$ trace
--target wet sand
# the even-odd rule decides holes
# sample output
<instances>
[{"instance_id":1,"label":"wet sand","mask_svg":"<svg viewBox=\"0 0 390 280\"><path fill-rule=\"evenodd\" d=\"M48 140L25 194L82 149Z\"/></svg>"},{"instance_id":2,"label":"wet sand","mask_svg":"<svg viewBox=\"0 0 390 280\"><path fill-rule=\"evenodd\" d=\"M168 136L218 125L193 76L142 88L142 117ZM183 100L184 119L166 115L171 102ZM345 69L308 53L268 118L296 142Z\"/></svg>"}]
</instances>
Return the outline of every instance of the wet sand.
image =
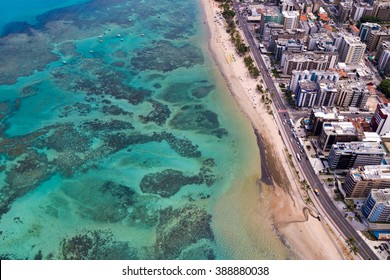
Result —
<instances>
[{"instance_id":1,"label":"wet sand","mask_svg":"<svg viewBox=\"0 0 390 280\"><path fill-rule=\"evenodd\" d=\"M235 258L251 258L255 259L268 258L280 259L293 257L281 248L280 244L270 237L267 244L259 233L270 232L279 235L279 239L295 253L295 257L306 259L345 259L344 255L328 230L327 225L310 216L306 219L304 211L306 205L299 190L300 186L294 173L289 165L287 153L282 139L279 134L278 128L272 114L268 113L266 107L260 100L260 96L256 92L256 85L261 84L265 87L260 78L256 80L249 77L242 58L237 55L222 24L214 22L214 16L218 8L213 0L201 0L205 15L205 20L210 31L209 48L218 67L222 73L231 92L242 112L252 124L256 135L259 151L253 153L253 159L249 164L254 165L248 170L259 169L245 182L237 178L237 184L233 187L221 198L216 210L217 228L221 229L226 244L237 242L248 242L253 245L251 254L238 251L232 253ZM224 212L228 207L233 208L232 213L241 221L233 225L228 222L235 219L224 219L217 214ZM229 228L239 226L248 232L247 241L243 240ZM265 246L275 246L268 248L276 253L272 256L262 254L261 249ZM260 217L268 219L269 224L260 223ZM261 155L261 169L259 165Z\"/></svg>"}]
</instances>

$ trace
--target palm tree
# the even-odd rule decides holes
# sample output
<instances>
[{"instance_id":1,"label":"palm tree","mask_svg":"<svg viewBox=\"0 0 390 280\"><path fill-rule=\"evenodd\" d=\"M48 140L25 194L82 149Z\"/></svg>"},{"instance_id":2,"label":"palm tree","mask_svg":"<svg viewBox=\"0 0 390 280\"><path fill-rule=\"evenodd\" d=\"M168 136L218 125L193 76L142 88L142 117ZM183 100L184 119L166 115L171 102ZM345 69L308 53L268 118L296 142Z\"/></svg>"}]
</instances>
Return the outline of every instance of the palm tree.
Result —
<instances>
[{"instance_id":1,"label":"palm tree","mask_svg":"<svg viewBox=\"0 0 390 280\"><path fill-rule=\"evenodd\" d=\"M353 252L356 255L358 251L358 247L356 246L356 242L354 238L353 237L349 237L346 241L347 244L350 249L349 253Z\"/></svg>"}]
</instances>

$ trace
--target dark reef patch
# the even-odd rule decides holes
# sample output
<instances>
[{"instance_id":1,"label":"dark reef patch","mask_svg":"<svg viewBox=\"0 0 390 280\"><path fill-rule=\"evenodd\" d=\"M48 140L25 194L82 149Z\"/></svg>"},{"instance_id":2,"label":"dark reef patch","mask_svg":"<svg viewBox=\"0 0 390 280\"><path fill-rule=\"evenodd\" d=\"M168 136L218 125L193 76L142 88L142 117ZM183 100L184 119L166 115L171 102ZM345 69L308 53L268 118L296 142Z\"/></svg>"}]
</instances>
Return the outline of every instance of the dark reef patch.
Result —
<instances>
[{"instance_id":1,"label":"dark reef patch","mask_svg":"<svg viewBox=\"0 0 390 280\"><path fill-rule=\"evenodd\" d=\"M171 103L183 103L191 101L192 99L189 93L189 89L193 85L189 83L174 83L176 84L171 84L164 89L161 94L158 95L158 98Z\"/></svg>"},{"instance_id":2,"label":"dark reef patch","mask_svg":"<svg viewBox=\"0 0 390 280\"><path fill-rule=\"evenodd\" d=\"M105 136L105 141L108 146L114 151L118 151L128 147L128 146L136 144L143 144L151 142L161 142L162 138L160 134L155 133L148 135L135 133L133 134L117 133L115 134L110 134Z\"/></svg>"},{"instance_id":3,"label":"dark reef patch","mask_svg":"<svg viewBox=\"0 0 390 280\"><path fill-rule=\"evenodd\" d=\"M116 223L120 222L129 226L146 227L151 227L157 224L159 216L158 212L149 206L156 204L156 198L149 195L139 195L129 187L112 181L105 181L107 182L84 185L81 189L79 185L64 185L62 189L64 193L72 202L73 207L75 207L75 211L80 217L98 222L109 223ZM47 206L48 211L56 213L56 204Z\"/></svg>"},{"instance_id":4,"label":"dark reef patch","mask_svg":"<svg viewBox=\"0 0 390 280\"><path fill-rule=\"evenodd\" d=\"M32 74L34 70L41 71L50 63L59 59L59 57L52 53L52 47L43 34L38 32L32 31L33 32L29 35L21 33L9 35L6 37L0 37L0 63L0 84L14 84L19 77ZM33 58L40 58L38 59L30 59Z\"/></svg>"},{"instance_id":5,"label":"dark reef patch","mask_svg":"<svg viewBox=\"0 0 390 280\"><path fill-rule=\"evenodd\" d=\"M228 135L228 131L227 130L223 128L218 128L220 129L213 130L212 133L214 135L218 138L223 138L223 137Z\"/></svg>"},{"instance_id":6,"label":"dark reef patch","mask_svg":"<svg viewBox=\"0 0 390 280\"><path fill-rule=\"evenodd\" d=\"M137 71L154 70L165 72L171 71L178 68L183 67L189 68L195 65L204 63L204 58L201 50L198 48L189 44L184 45L179 47L174 45L168 41L152 41L152 47L144 48L136 53L134 57L131 60L131 64Z\"/></svg>"},{"instance_id":7,"label":"dark reef patch","mask_svg":"<svg viewBox=\"0 0 390 280\"><path fill-rule=\"evenodd\" d=\"M199 146L198 145L194 145L189 139L183 138L183 139L175 137L172 133L162 132L161 135L167 142L173 150L183 157L196 158L201 156L201 152L198 150Z\"/></svg>"},{"instance_id":8,"label":"dark reef patch","mask_svg":"<svg viewBox=\"0 0 390 280\"><path fill-rule=\"evenodd\" d=\"M140 121L143 123L155 122L157 125L162 126L170 116L171 112L168 106L161 103L155 100L149 98L148 102L152 104L153 108L153 110L147 115L146 116L142 115L139 116Z\"/></svg>"},{"instance_id":9,"label":"dark reef patch","mask_svg":"<svg viewBox=\"0 0 390 280\"><path fill-rule=\"evenodd\" d=\"M155 73L156 74L151 74L146 77L145 80L147 82L149 82L157 79L162 80L166 79L165 78L165 76L164 75Z\"/></svg>"},{"instance_id":10,"label":"dark reef patch","mask_svg":"<svg viewBox=\"0 0 390 280\"><path fill-rule=\"evenodd\" d=\"M50 149L53 149L59 152L69 151L76 152L86 152L90 147L91 143L91 139L86 135L78 131L74 126L70 125L63 125L54 130L50 136L48 136L46 140L43 140L46 147Z\"/></svg>"},{"instance_id":11,"label":"dark reef patch","mask_svg":"<svg viewBox=\"0 0 390 280\"><path fill-rule=\"evenodd\" d=\"M182 250L202 239L214 240L214 237L210 225L211 219L211 215L204 210L194 205L188 204L181 208L177 209L169 207L160 211L160 219L157 228L157 236L155 248L157 258L169 260L178 258Z\"/></svg>"},{"instance_id":12,"label":"dark reef patch","mask_svg":"<svg viewBox=\"0 0 390 280\"><path fill-rule=\"evenodd\" d=\"M115 67L122 68L126 65L124 62L118 62L120 61L117 62L113 62L111 65Z\"/></svg>"},{"instance_id":13,"label":"dark reef patch","mask_svg":"<svg viewBox=\"0 0 390 280\"><path fill-rule=\"evenodd\" d=\"M24 156L15 163L12 166L6 174L5 185L1 188L0 205L0 217L8 211L10 206L15 199L24 195L28 192L33 189L45 180L51 177L53 171L49 169L47 156L39 153L34 150L28 150Z\"/></svg>"},{"instance_id":14,"label":"dark reef patch","mask_svg":"<svg viewBox=\"0 0 390 280\"><path fill-rule=\"evenodd\" d=\"M214 252L212 248L206 244L201 244L203 245L198 245L192 246L193 248L186 249L186 250L182 252L179 259L184 260L214 260L215 256Z\"/></svg>"},{"instance_id":15,"label":"dark reef patch","mask_svg":"<svg viewBox=\"0 0 390 280\"><path fill-rule=\"evenodd\" d=\"M134 114L131 112L126 111L118 106L114 105L105 105L107 106L103 106L101 110L104 114L108 114L116 116L120 115L124 115L131 116ZM103 101L104 103L104 100Z\"/></svg>"},{"instance_id":16,"label":"dark reef patch","mask_svg":"<svg viewBox=\"0 0 390 280\"><path fill-rule=\"evenodd\" d=\"M184 130L195 130L207 132L211 130L219 129L218 115L214 112L195 105L196 106L184 106L180 112L179 112L171 119L170 124L173 128Z\"/></svg>"},{"instance_id":17,"label":"dark reef patch","mask_svg":"<svg viewBox=\"0 0 390 280\"><path fill-rule=\"evenodd\" d=\"M140 183L140 187L143 192L146 193L158 194L162 197L169 197L175 194L179 191L182 186L193 184L202 184L204 181L203 176L199 175L190 176L186 176L180 171L171 169L167 169L161 172L148 174L144 176Z\"/></svg>"},{"instance_id":18,"label":"dark reef patch","mask_svg":"<svg viewBox=\"0 0 390 280\"><path fill-rule=\"evenodd\" d=\"M65 56L71 56L75 57L80 55L79 54L75 46L72 42L63 42L65 43L61 43L58 47L57 45L57 51L60 55Z\"/></svg>"},{"instance_id":19,"label":"dark reef patch","mask_svg":"<svg viewBox=\"0 0 390 280\"><path fill-rule=\"evenodd\" d=\"M85 116L89 114L92 110L93 109L91 105L89 104L87 104L78 102L74 104L66 106L62 109L59 115L59 117L67 117L72 114L76 114L79 116Z\"/></svg>"},{"instance_id":20,"label":"dark reef patch","mask_svg":"<svg viewBox=\"0 0 390 280\"><path fill-rule=\"evenodd\" d=\"M130 247L129 243L114 240L112 233L108 231L96 230L88 230L67 239L63 239L60 244L60 259L69 260L131 260L138 259L137 252L135 248Z\"/></svg>"},{"instance_id":21,"label":"dark reef patch","mask_svg":"<svg viewBox=\"0 0 390 280\"><path fill-rule=\"evenodd\" d=\"M74 211L84 218L88 218L95 221L114 223L123 220L128 214L127 209L135 203L135 192L127 186L108 181L103 183L90 184L86 185L81 188L77 185L67 185L61 189L65 194L73 200L78 210Z\"/></svg>"},{"instance_id":22,"label":"dark reef patch","mask_svg":"<svg viewBox=\"0 0 390 280\"><path fill-rule=\"evenodd\" d=\"M116 51L112 53L112 56L116 58L126 58L128 57L128 53L126 51L122 50L116 50Z\"/></svg>"},{"instance_id":23,"label":"dark reef patch","mask_svg":"<svg viewBox=\"0 0 390 280\"><path fill-rule=\"evenodd\" d=\"M175 137L174 135L170 133L163 132L160 134L155 132L147 135L143 134L127 134L121 133L111 134L104 136L105 141L107 145L114 151L118 151L122 149L126 148L131 145L138 144L143 144L151 142L160 142L166 140L172 149L180 155L184 157L200 157L201 153L198 149L198 145L193 145L191 141L187 139L183 139Z\"/></svg>"},{"instance_id":24,"label":"dark reef patch","mask_svg":"<svg viewBox=\"0 0 390 280\"><path fill-rule=\"evenodd\" d=\"M20 96L22 97L26 97L34 95L38 93L39 93L40 89L40 84L41 86L42 82L36 82L24 87L21 91Z\"/></svg>"},{"instance_id":25,"label":"dark reef patch","mask_svg":"<svg viewBox=\"0 0 390 280\"><path fill-rule=\"evenodd\" d=\"M193 96L199 99L202 98L206 97L215 87L212 85L208 86L201 86L194 89L191 92Z\"/></svg>"},{"instance_id":26,"label":"dark reef patch","mask_svg":"<svg viewBox=\"0 0 390 280\"><path fill-rule=\"evenodd\" d=\"M102 121L97 119L94 119L96 120L84 122L82 126L84 129L88 130L101 132L102 131L110 132L113 131L128 130L132 130L135 128L134 127L131 123L119 120Z\"/></svg>"},{"instance_id":27,"label":"dark reef patch","mask_svg":"<svg viewBox=\"0 0 390 280\"><path fill-rule=\"evenodd\" d=\"M150 97L151 93L150 91L143 89L135 88L131 86L124 85L121 77L117 75L119 73L111 74L105 73L101 73L96 82L90 81L86 83L85 79L77 82L74 90L81 90L85 91L89 95L108 95L113 97L116 99L120 99L127 100L130 104L135 105L145 101L146 99Z\"/></svg>"}]
</instances>

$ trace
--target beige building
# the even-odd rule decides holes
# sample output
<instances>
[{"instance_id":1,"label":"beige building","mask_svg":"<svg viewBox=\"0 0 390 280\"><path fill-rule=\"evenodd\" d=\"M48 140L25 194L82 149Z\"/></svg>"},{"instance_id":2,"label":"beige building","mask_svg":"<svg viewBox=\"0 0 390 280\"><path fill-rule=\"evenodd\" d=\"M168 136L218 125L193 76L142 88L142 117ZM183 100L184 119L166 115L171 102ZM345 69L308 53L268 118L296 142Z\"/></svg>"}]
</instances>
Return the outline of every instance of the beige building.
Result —
<instances>
[{"instance_id":1,"label":"beige building","mask_svg":"<svg viewBox=\"0 0 390 280\"><path fill-rule=\"evenodd\" d=\"M323 128L321 134L319 138L319 142L320 146L323 151L329 151L332 145L338 142L349 142L358 140L357 130L351 122L323 122Z\"/></svg>"},{"instance_id":2,"label":"beige building","mask_svg":"<svg viewBox=\"0 0 390 280\"><path fill-rule=\"evenodd\" d=\"M390 21L390 1L386 0L382 0L380 1L375 1L373 5L373 15L383 20L384 21Z\"/></svg>"},{"instance_id":3,"label":"beige building","mask_svg":"<svg viewBox=\"0 0 390 280\"><path fill-rule=\"evenodd\" d=\"M390 165L372 165L368 166L364 166L353 169L350 170L345 180L343 188L347 195L354 198L367 198L369 194L372 189L385 189L390 188Z\"/></svg>"},{"instance_id":4,"label":"beige building","mask_svg":"<svg viewBox=\"0 0 390 280\"><path fill-rule=\"evenodd\" d=\"M358 82L351 80L344 80L338 83L338 93L336 101L336 106L345 107L356 107L361 109L365 107L370 93L368 89L366 84Z\"/></svg>"},{"instance_id":5,"label":"beige building","mask_svg":"<svg viewBox=\"0 0 390 280\"><path fill-rule=\"evenodd\" d=\"M367 45L361 42L359 37L345 34L345 35L342 39L339 48L339 57L340 61L344 62L348 65L349 64L360 64L364 56L364 53Z\"/></svg>"}]
</instances>

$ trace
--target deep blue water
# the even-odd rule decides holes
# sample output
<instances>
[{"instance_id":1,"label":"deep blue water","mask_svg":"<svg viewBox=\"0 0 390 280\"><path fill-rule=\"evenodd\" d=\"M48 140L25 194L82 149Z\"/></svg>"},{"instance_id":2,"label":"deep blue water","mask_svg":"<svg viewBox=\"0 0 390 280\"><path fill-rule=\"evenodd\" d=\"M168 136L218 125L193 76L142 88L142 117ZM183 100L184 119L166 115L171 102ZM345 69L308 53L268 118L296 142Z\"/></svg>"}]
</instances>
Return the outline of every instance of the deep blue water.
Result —
<instances>
[{"instance_id":1,"label":"deep blue water","mask_svg":"<svg viewBox=\"0 0 390 280\"><path fill-rule=\"evenodd\" d=\"M0 0L0 6L2 7L0 10L0 31L2 31L7 25L11 26L13 22L25 23L32 24L32 25L37 23L36 16L57 8L65 7L78 4L86 2L90 0L60 0L62 1L54 0L22 0L14 1L4 0Z\"/></svg>"}]
</instances>

